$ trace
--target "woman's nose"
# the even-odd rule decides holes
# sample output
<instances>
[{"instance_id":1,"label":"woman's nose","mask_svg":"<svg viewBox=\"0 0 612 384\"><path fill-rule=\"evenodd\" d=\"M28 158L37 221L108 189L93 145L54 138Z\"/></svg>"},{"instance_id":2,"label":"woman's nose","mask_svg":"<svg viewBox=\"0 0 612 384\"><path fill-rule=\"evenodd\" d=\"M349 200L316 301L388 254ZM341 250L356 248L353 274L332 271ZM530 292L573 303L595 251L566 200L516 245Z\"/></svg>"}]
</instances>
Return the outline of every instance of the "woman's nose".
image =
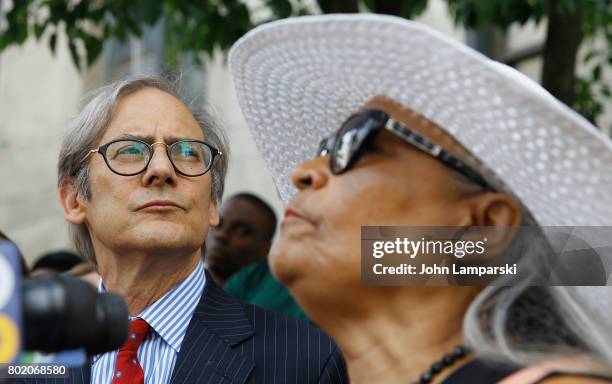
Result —
<instances>
[{"instance_id":1,"label":"woman's nose","mask_svg":"<svg viewBox=\"0 0 612 384\"><path fill-rule=\"evenodd\" d=\"M308 188L319 189L325 186L330 176L329 169L329 156L321 156L316 158L299 163L294 169L291 175L292 182L300 191Z\"/></svg>"}]
</instances>

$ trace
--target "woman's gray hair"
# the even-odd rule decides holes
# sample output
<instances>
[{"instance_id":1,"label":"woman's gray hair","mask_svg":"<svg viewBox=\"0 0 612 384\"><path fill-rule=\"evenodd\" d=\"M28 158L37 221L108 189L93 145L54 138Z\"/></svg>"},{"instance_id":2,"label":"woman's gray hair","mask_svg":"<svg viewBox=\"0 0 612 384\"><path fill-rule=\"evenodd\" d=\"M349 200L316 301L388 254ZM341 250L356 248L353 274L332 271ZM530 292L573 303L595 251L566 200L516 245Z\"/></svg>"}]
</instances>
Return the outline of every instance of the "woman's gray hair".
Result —
<instances>
[{"instance_id":1,"label":"woman's gray hair","mask_svg":"<svg viewBox=\"0 0 612 384\"><path fill-rule=\"evenodd\" d=\"M516 238L513 243L520 245L520 255L519 266L524 265L534 274L518 285L500 286L490 286L484 289L471 304L464 319L464 336L467 343L480 354L502 361L510 361L520 365L530 365L557 357L587 355L612 370L612 314L611 291L609 287L589 287L547 286L543 284L538 271L542 267L546 268L546 260L542 261L543 256L555 254L543 235L539 241L528 241L523 238ZM538 224L525 208L525 219L521 225L539 230Z\"/></svg>"},{"instance_id":2,"label":"woman's gray hair","mask_svg":"<svg viewBox=\"0 0 612 384\"><path fill-rule=\"evenodd\" d=\"M156 76L134 76L113 83L95 91L92 97L79 114L71 123L64 134L58 162L58 186L62 188L73 182L79 194L88 200L92 197L89 181L89 163L84 160L91 149L95 148L102 137L107 130L116 107L121 97L146 88L155 88L165 92L182 101L191 112L202 130L207 141L224 154L215 161L211 170L212 177L211 198L214 202L220 203L224 187L224 182L227 170L229 153L228 142L224 132L211 113L202 107L197 107L181 93L179 80L171 80ZM87 227L83 224L79 225L69 224L69 232L78 252L87 259L96 262L94 250Z\"/></svg>"}]
</instances>

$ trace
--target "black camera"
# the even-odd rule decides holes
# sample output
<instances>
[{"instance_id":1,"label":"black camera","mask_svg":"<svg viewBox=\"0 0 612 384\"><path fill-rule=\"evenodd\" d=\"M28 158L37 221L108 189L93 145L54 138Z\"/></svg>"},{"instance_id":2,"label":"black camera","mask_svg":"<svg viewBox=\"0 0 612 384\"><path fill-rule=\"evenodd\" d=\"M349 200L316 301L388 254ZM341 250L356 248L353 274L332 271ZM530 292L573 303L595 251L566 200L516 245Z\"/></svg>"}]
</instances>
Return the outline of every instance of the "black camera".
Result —
<instances>
[{"instance_id":1,"label":"black camera","mask_svg":"<svg viewBox=\"0 0 612 384\"><path fill-rule=\"evenodd\" d=\"M122 298L118 295L110 293L99 293L87 283L75 277L56 275L51 276L42 276L24 280L22 286L22 305L24 337L24 349L48 352L84 348L88 355L92 355L118 349L126 339L129 330L128 309Z\"/></svg>"}]
</instances>

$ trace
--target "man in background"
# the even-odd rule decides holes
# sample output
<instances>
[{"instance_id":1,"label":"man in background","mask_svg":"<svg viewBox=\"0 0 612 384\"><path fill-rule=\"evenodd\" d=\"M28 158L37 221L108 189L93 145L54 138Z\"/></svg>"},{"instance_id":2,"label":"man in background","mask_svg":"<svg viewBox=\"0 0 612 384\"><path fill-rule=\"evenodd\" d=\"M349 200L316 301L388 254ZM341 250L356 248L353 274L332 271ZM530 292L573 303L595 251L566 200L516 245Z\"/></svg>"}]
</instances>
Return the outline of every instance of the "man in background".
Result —
<instances>
[{"instance_id":1,"label":"man in background","mask_svg":"<svg viewBox=\"0 0 612 384\"><path fill-rule=\"evenodd\" d=\"M267 256L270 249L276 228L277 219L273 209L264 201L251 193L240 193L233 196L222 205L220 213L220 224L216 227L211 227L206 241L205 262L214 279L229 293L240 301L257 305L278 311L294 317L307 318L303 312L290 295L284 286L275 279L270 272L267 260Z\"/></svg>"},{"instance_id":2,"label":"man in background","mask_svg":"<svg viewBox=\"0 0 612 384\"><path fill-rule=\"evenodd\" d=\"M33 265L31 271L31 276L36 276L52 274L57 274L69 271L71 269L83 261L81 258L72 252L68 251L58 251L47 253L40 257Z\"/></svg>"},{"instance_id":3,"label":"man in background","mask_svg":"<svg viewBox=\"0 0 612 384\"><path fill-rule=\"evenodd\" d=\"M206 255L205 262L208 269L217 283L223 286L231 276L246 266L261 261L266 260L276 228L276 215L269 205L255 195L247 193L240 193L227 200L220 209L220 224L216 227L211 227L206 242Z\"/></svg>"}]
</instances>

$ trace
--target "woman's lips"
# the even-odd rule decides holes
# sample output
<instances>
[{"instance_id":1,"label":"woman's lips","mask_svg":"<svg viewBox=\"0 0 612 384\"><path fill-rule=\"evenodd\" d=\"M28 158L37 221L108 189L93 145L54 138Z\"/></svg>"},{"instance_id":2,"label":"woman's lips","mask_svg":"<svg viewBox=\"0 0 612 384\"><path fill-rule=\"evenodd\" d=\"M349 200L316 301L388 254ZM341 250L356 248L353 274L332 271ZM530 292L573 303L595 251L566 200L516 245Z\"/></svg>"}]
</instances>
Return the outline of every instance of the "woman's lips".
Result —
<instances>
[{"instance_id":1,"label":"woman's lips","mask_svg":"<svg viewBox=\"0 0 612 384\"><path fill-rule=\"evenodd\" d=\"M293 207L286 207L284 218L281 224L281 228L285 228L288 224L293 223L298 223L307 224L313 226L314 224L308 219L307 219L305 215L297 209Z\"/></svg>"},{"instance_id":2,"label":"woman's lips","mask_svg":"<svg viewBox=\"0 0 612 384\"><path fill-rule=\"evenodd\" d=\"M285 210L285 218L292 217L290 216L295 216L299 218L302 218L302 216L298 211L291 207L287 207Z\"/></svg>"}]
</instances>

